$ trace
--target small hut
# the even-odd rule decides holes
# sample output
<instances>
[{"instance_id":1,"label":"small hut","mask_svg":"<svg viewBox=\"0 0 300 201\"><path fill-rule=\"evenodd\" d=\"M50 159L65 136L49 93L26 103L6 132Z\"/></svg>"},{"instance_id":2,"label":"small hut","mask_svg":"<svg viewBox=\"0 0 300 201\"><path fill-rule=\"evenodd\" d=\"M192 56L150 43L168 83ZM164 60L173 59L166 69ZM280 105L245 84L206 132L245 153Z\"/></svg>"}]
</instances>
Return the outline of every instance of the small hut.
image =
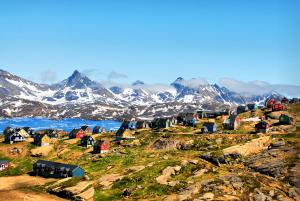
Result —
<instances>
[{"instance_id":1,"label":"small hut","mask_svg":"<svg viewBox=\"0 0 300 201\"><path fill-rule=\"evenodd\" d=\"M34 144L38 146L49 146L51 141L50 137L46 134L36 134L34 138Z\"/></svg>"},{"instance_id":2,"label":"small hut","mask_svg":"<svg viewBox=\"0 0 300 201\"><path fill-rule=\"evenodd\" d=\"M217 130L217 124L214 122L204 122L202 127L201 130L202 133L215 133Z\"/></svg>"},{"instance_id":3,"label":"small hut","mask_svg":"<svg viewBox=\"0 0 300 201\"><path fill-rule=\"evenodd\" d=\"M150 122L142 120L138 121L137 120L136 127L138 129L143 129L150 128Z\"/></svg>"},{"instance_id":4,"label":"small hut","mask_svg":"<svg viewBox=\"0 0 300 201\"><path fill-rule=\"evenodd\" d=\"M247 104L248 110L253 111L257 110L258 109L258 105L254 103L249 103L251 104Z\"/></svg>"},{"instance_id":5,"label":"small hut","mask_svg":"<svg viewBox=\"0 0 300 201\"><path fill-rule=\"evenodd\" d=\"M223 125L224 129L231 130L236 130L240 125L241 120L240 119L237 115L230 115L228 119L224 120Z\"/></svg>"},{"instance_id":6,"label":"small hut","mask_svg":"<svg viewBox=\"0 0 300 201\"><path fill-rule=\"evenodd\" d=\"M72 139L76 138L79 139L83 137L84 135L85 137L85 133L82 129L78 129L74 128L69 134L69 138Z\"/></svg>"},{"instance_id":7,"label":"small hut","mask_svg":"<svg viewBox=\"0 0 300 201\"><path fill-rule=\"evenodd\" d=\"M31 136L35 135L34 134L34 130L30 127L23 127L24 130Z\"/></svg>"},{"instance_id":8,"label":"small hut","mask_svg":"<svg viewBox=\"0 0 300 201\"><path fill-rule=\"evenodd\" d=\"M169 118L158 118L154 119L151 123L151 128L156 129L168 128L172 126L171 122Z\"/></svg>"},{"instance_id":9,"label":"small hut","mask_svg":"<svg viewBox=\"0 0 300 201\"><path fill-rule=\"evenodd\" d=\"M95 126L93 129L92 135L93 134L98 134L102 133L102 127L100 126Z\"/></svg>"},{"instance_id":10,"label":"small hut","mask_svg":"<svg viewBox=\"0 0 300 201\"><path fill-rule=\"evenodd\" d=\"M90 127L86 125L82 126L81 125L81 130L87 135L88 134L92 134Z\"/></svg>"},{"instance_id":11,"label":"small hut","mask_svg":"<svg viewBox=\"0 0 300 201\"><path fill-rule=\"evenodd\" d=\"M133 130L120 128L119 129L116 133L116 140L132 139L136 138L133 136L134 132Z\"/></svg>"},{"instance_id":12,"label":"small hut","mask_svg":"<svg viewBox=\"0 0 300 201\"><path fill-rule=\"evenodd\" d=\"M0 172L5 170L8 169L9 165L9 162L5 160L0 160Z\"/></svg>"},{"instance_id":13,"label":"small hut","mask_svg":"<svg viewBox=\"0 0 300 201\"><path fill-rule=\"evenodd\" d=\"M85 137L84 135L81 139L81 146L86 147L86 148L89 147L94 146L94 142L95 142L93 138L90 136L85 135Z\"/></svg>"},{"instance_id":14,"label":"small hut","mask_svg":"<svg viewBox=\"0 0 300 201\"><path fill-rule=\"evenodd\" d=\"M12 144L18 142L26 141L25 140L25 138L19 133L15 131L16 130L10 127L8 127L4 130L3 135L4 133L4 139L5 143Z\"/></svg>"},{"instance_id":15,"label":"small hut","mask_svg":"<svg viewBox=\"0 0 300 201\"><path fill-rule=\"evenodd\" d=\"M285 114L281 114L279 118L279 124L284 125L288 125L292 124L293 120L293 118Z\"/></svg>"},{"instance_id":16,"label":"small hut","mask_svg":"<svg viewBox=\"0 0 300 201\"><path fill-rule=\"evenodd\" d=\"M277 102L273 104L272 107L272 111L280 111L284 110L284 106L281 102Z\"/></svg>"},{"instance_id":17,"label":"small hut","mask_svg":"<svg viewBox=\"0 0 300 201\"><path fill-rule=\"evenodd\" d=\"M260 122L255 125L255 129L256 133L266 133L268 132L270 127L269 123L265 122L266 121L262 121Z\"/></svg>"},{"instance_id":18,"label":"small hut","mask_svg":"<svg viewBox=\"0 0 300 201\"><path fill-rule=\"evenodd\" d=\"M101 154L109 152L109 146L107 142L103 140L97 140L94 145L93 148L93 152L95 153L99 153Z\"/></svg>"}]
</instances>

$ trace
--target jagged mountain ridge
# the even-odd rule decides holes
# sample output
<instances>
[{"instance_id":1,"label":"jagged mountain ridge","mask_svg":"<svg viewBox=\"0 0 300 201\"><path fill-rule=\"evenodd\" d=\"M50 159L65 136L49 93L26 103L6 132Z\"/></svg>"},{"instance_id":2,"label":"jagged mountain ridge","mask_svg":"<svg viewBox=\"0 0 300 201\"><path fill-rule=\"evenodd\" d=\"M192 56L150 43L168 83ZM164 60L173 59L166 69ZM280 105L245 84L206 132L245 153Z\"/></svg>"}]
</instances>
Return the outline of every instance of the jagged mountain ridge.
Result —
<instances>
[{"instance_id":1,"label":"jagged mountain ridge","mask_svg":"<svg viewBox=\"0 0 300 201\"><path fill-rule=\"evenodd\" d=\"M43 116L53 118L73 117L96 118L120 118L133 115L140 116L161 116L170 114L191 108L200 108L202 107L212 109L220 107L230 107L235 105L253 101L258 102L262 101L271 94L249 97L244 97L238 94L216 84L199 83L195 86L189 86L183 78L176 79L170 86L164 87L150 87L139 80L128 86L112 86L108 88L97 82L91 80L86 76L75 70L71 76L61 82L51 85L35 83L12 74L6 71L0 70L0 96L1 100L0 109L0 115L5 117L16 116ZM33 105L38 105L39 110L31 109Z\"/></svg>"}]
</instances>

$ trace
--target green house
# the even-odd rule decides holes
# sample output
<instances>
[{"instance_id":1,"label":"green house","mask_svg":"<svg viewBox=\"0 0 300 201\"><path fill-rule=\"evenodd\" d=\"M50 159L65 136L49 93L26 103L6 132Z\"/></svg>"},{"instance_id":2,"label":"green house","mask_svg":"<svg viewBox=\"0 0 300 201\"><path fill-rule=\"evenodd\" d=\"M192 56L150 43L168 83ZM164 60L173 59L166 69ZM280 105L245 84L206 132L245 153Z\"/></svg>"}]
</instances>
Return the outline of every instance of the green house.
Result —
<instances>
[{"instance_id":1,"label":"green house","mask_svg":"<svg viewBox=\"0 0 300 201\"><path fill-rule=\"evenodd\" d=\"M293 122L293 118L287 115L283 114L281 114L279 118L279 123L283 125L289 125Z\"/></svg>"}]
</instances>

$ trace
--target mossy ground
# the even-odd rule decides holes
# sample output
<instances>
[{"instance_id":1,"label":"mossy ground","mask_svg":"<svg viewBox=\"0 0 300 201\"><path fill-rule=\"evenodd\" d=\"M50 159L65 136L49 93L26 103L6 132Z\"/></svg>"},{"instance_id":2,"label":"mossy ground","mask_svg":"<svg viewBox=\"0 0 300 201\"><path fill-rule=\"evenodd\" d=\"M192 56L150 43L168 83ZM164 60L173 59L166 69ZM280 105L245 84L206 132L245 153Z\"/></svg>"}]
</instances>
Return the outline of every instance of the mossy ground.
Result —
<instances>
[{"instance_id":1,"label":"mossy ground","mask_svg":"<svg viewBox=\"0 0 300 201\"><path fill-rule=\"evenodd\" d=\"M176 126L162 131L143 130L139 130L135 136L141 144L137 146L130 143L133 141L128 141L120 145L114 142L115 137L113 133L108 133L102 134L96 137L98 139L104 139L109 141L111 152L103 158L91 155L92 148L87 149L79 146L79 141L74 143L67 143L63 140L59 140L54 144L54 149L48 156L39 158L30 156L30 150L36 147L29 143L24 147L29 150L24 157L13 157L6 155L0 151L0 159L5 159L10 161L15 165L7 171L0 173L0 176L18 175L25 174L31 171L33 163L37 160L42 158L48 160L79 165L85 170L86 174L91 180L96 181L104 175L114 173L123 175L123 178L113 183L111 189L102 189L101 186L95 185L95 200L116 200L125 199L122 194L124 189L130 189L131 195L125 200L137 200L141 199L152 200L162 200L165 195L177 193L189 185L190 181L197 182L206 179L218 178L221 175L237 171L241 171L241 167L227 166L220 167L215 171L211 171L199 177L192 178L195 171L205 168L214 166L210 163L200 159L200 155L208 150L218 154L224 148L237 144L243 143L257 137L257 135L250 134L254 125L249 126L249 123L242 123L242 125L237 131L228 131L229 134L216 134L206 135L198 134L203 122L208 120L201 120L199 124L196 128L180 126ZM172 176L172 179L180 182L173 187L166 185L161 185L156 182L155 178L161 175L162 170L169 166L181 165L184 160L195 160L199 160L198 164L189 163L181 168L181 169L176 175ZM158 139L163 137L172 140L179 140L183 142L193 140L193 145L191 149L187 150L152 150L151 145ZM299 139L299 126L295 133L273 136L276 138L287 138L292 140ZM245 178L248 190L251 191L259 185L254 178L249 177ZM146 166L141 171L133 172L129 169L135 166ZM292 106L290 110L299 112L300 108L297 104L297 106ZM216 121L220 130L223 120L218 118ZM34 186L38 190L43 190L44 186ZM8 146L0 142L0 147ZM244 114L245 118L250 116L252 114ZM74 179L72 185L80 180ZM216 143L217 139L222 139L220 143ZM256 112L260 114L260 110ZM152 164L152 166L147 165Z\"/></svg>"}]
</instances>

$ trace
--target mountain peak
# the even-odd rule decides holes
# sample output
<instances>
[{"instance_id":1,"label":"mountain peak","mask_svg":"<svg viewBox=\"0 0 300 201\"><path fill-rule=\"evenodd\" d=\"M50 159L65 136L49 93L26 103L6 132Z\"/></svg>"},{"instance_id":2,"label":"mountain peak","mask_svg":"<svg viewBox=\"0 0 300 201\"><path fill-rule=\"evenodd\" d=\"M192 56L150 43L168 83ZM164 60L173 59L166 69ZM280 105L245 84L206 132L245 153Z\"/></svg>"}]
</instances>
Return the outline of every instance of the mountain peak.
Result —
<instances>
[{"instance_id":1,"label":"mountain peak","mask_svg":"<svg viewBox=\"0 0 300 201\"><path fill-rule=\"evenodd\" d=\"M132 82L132 86L143 85L144 85L144 82L143 82L139 80L135 81L133 84Z\"/></svg>"},{"instance_id":2,"label":"mountain peak","mask_svg":"<svg viewBox=\"0 0 300 201\"><path fill-rule=\"evenodd\" d=\"M77 70L75 70L72 74L67 80L67 86L76 86L76 88L84 88L84 85L90 85L92 81L87 77L82 74Z\"/></svg>"},{"instance_id":3,"label":"mountain peak","mask_svg":"<svg viewBox=\"0 0 300 201\"><path fill-rule=\"evenodd\" d=\"M71 77L80 76L81 76L81 74L78 70L74 70L74 71L71 76Z\"/></svg>"},{"instance_id":4,"label":"mountain peak","mask_svg":"<svg viewBox=\"0 0 300 201\"><path fill-rule=\"evenodd\" d=\"M175 83L182 82L184 79L185 78L179 77L173 82Z\"/></svg>"}]
</instances>

